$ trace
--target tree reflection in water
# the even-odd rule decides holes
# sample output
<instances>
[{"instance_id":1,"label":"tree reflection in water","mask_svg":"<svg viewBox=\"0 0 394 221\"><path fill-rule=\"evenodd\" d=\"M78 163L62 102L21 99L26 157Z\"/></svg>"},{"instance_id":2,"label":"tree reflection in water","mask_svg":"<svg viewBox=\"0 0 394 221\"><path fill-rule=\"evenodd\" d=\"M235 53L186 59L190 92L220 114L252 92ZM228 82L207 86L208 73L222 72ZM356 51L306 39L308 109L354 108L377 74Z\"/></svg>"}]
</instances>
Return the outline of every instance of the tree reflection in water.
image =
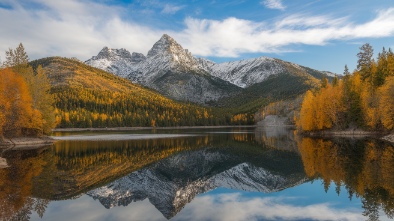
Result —
<instances>
[{"instance_id":1,"label":"tree reflection in water","mask_svg":"<svg viewBox=\"0 0 394 221\"><path fill-rule=\"evenodd\" d=\"M312 179L322 179L326 191L334 183L338 195L345 191L351 201L354 197L360 198L363 205L364 215L370 220L379 220L379 212L383 211L389 218L394 218L394 145L382 141L371 139L357 139L343 138L327 139L305 138L294 136L293 131L281 130L266 130L257 129L253 131L238 130L230 131L235 133L216 134L204 133L206 135L195 137L115 142L60 142L52 147L44 147L31 150L9 150L2 153L0 157L5 158L9 167L0 168L0 220L29 220L33 212L42 217L50 201L70 199L114 181L130 173L184 151L194 151L204 148L214 148L218 149L231 146L236 147L230 150L234 155L246 158L258 164L269 152L269 156L276 156L276 149L282 153L292 153L294 160L290 162L282 158L275 158L272 162L265 159L271 165L276 162L278 170L281 165L299 164L302 170L301 159L306 175ZM263 151L271 148L275 151Z\"/></svg>"},{"instance_id":2,"label":"tree reflection in water","mask_svg":"<svg viewBox=\"0 0 394 221\"><path fill-rule=\"evenodd\" d=\"M363 215L368 217L371 220L379 220L379 211L382 209L389 218L394 218L394 149L392 145L383 141L368 139L355 139L339 138L330 140L326 139L300 138L298 144L306 174L310 177L322 179L326 190L328 189L331 183L335 183L336 187L337 193L340 194L341 185L345 187L351 200L353 196L360 197L362 202L364 211Z\"/></svg>"},{"instance_id":3,"label":"tree reflection in water","mask_svg":"<svg viewBox=\"0 0 394 221\"><path fill-rule=\"evenodd\" d=\"M42 217L50 200L37 198L32 197L34 177L38 176L41 172L46 163L43 159L42 153L46 150L47 147L42 147L32 150L12 151L3 152L2 156L7 158L7 162L10 167L0 169L0 220L29 220L33 211L37 213L41 217Z\"/></svg>"}]
</instances>

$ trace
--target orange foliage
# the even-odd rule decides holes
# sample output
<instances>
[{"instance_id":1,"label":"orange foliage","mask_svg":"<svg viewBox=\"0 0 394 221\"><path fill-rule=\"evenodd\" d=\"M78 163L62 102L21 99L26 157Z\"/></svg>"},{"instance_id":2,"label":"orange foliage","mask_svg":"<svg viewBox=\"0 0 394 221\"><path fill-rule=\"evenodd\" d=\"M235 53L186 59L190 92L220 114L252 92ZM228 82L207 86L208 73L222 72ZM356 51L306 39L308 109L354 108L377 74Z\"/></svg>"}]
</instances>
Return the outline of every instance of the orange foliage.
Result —
<instances>
[{"instance_id":1,"label":"orange foliage","mask_svg":"<svg viewBox=\"0 0 394 221\"><path fill-rule=\"evenodd\" d=\"M394 77L389 76L382 79L385 81L381 84L375 84L368 79L362 80L360 72L356 71L351 75L346 76L333 86L329 84L314 93L308 91L305 96L300 113L300 117L297 121L297 127L304 131L312 131L329 129L333 128L340 129L345 129L354 125L365 129L378 130L385 129L390 130L394 128L394 115L392 110L394 110ZM377 68L382 68L373 63L371 71L373 76L376 72Z\"/></svg>"},{"instance_id":2,"label":"orange foliage","mask_svg":"<svg viewBox=\"0 0 394 221\"><path fill-rule=\"evenodd\" d=\"M391 145L375 141L357 141L339 140L333 141L321 139L303 138L297 141L306 174L312 178L321 178L327 191L331 183L335 183L338 196L340 193L341 185L345 186L351 199L353 193L363 198L363 208L366 209L366 214L375 215L368 211L369 205L381 205L386 213L389 217L394 215L394 204L392 203L394 199L394 176L392 172L394 165L394 149Z\"/></svg>"},{"instance_id":3,"label":"orange foliage","mask_svg":"<svg viewBox=\"0 0 394 221\"><path fill-rule=\"evenodd\" d=\"M21 135L21 128L28 128L41 129L43 123L41 113L37 110L32 108L32 98L29 92L28 87L23 77L22 77L14 72L9 68L0 70L0 75L2 80L0 84L0 108L2 113L0 116L2 129L0 131L6 135L11 135L16 136Z\"/></svg>"}]
</instances>

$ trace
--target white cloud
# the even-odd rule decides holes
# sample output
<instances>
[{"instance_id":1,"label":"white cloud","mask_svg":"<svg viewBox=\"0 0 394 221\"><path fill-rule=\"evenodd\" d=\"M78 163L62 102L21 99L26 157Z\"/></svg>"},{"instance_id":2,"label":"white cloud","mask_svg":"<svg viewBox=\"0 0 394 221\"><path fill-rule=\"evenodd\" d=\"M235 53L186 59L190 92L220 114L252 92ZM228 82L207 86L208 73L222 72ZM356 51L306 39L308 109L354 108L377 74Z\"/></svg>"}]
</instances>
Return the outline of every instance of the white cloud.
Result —
<instances>
[{"instance_id":1,"label":"white cloud","mask_svg":"<svg viewBox=\"0 0 394 221\"><path fill-rule=\"evenodd\" d=\"M287 199L273 198L261 198L257 197L251 198L246 198L239 194L222 194L218 195L208 195L195 198L192 203L186 206L173 220L222 220L235 221L248 220L252 221L256 220L343 220L350 221L363 220L364 218L361 211L347 208L348 209L341 209L335 208L331 205L326 203L298 206L293 205L283 202Z\"/></svg>"},{"instance_id":2,"label":"white cloud","mask_svg":"<svg viewBox=\"0 0 394 221\"><path fill-rule=\"evenodd\" d=\"M283 5L281 0L264 0L266 1L262 1L261 4L262 4L266 7L270 9L286 10L284 9L287 8Z\"/></svg>"},{"instance_id":3,"label":"white cloud","mask_svg":"<svg viewBox=\"0 0 394 221\"><path fill-rule=\"evenodd\" d=\"M146 52L147 48L151 47L166 30L157 30L131 22L125 22L117 15L124 9L116 7L112 7L90 2L83 2L76 0L61 1L61 2L49 0L34 0L34 4L40 4L42 7L30 10L27 6L17 3L12 3L12 10L0 8L0 20L5 22L0 22L0 28L2 31L0 38L0 51L3 52L10 47L15 47L22 41L31 58L37 58L49 56L56 56L77 57L83 60L87 59L96 54L103 46L107 46L117 48L125 48L140 52Z\"/></svg>"},{"instance_id":4,"label":"white cloud","mask_svg":"<svg viewBox=\"0 0 394 221\"><path fill-rule=\"evenodd\" d=\"M234 18L228 18L220 21L216 20L197 19L187 18L185 22L187 27L182 33L178 33L178 39L195 54L203 56L236 57L243 53L258 53L265 52L267 53L289 51L292 45L324 45L336 40L351 40L365 38L376 38L389 37L394 35L394 25L391 24L394 19L394 8L389 8L378 12L376 17L369 22L358 24L352 23L347 17L339 18L333 18L326 16L292 15L279 19L271 24L263 22L255 22Z\"/></svg>"},{"instance_id":5,"label":"white cloud","mask_svg":"<svg viewBox=\"0 0 394 221\"><path fill-rule=\"evenodd\" d=\"M174 14L180 10L184 8L184 6L180 6L168 4L165 4L161 12L161 13L166 14Z\"/></svg>"},{"instance_id":6,"label":"white cloud","mask_svg":"<svg viewBox=\"0 0 394 221\"><path fill-rule=\"evenodd\" d=\"M378 38L394 36L394 7L379 11L374 18L364 23L354 23L347 17L334 18L326 15L315 16L306 14L295 14L271 20L270 23L264 22L256 22L232 17L221 20L198 19L189 17L184 20L185 27L176 31L142 25L129 20L125 20L120 16L128 13L125 9L87 1L71 0L61 2L50 0L31 0L26 2L34 2L36 8L31 9L29 5L23 1L15 1L7 0L4 4L10 5L12 9L0 8L0 28L3 32L0 36L0 52L4 52L10 47L15 48L21 41L32 59L51 56L77 57L81 60L85 60L96 54L102 47L123 48L136 52L146 53L159 38L162 34L166 33L175 38L178 42L197 56L237 57L245 53L278 53L292 51L292 45L324 45L336 40L355 41L365 38ZM169 8L166 12L172 12Z\"/></svg>"},{"instance_id":7,"label":"white cloud","mask_svg":"<svg viewBox=\"0 0 394 221\"><path fill-rule=\"evenodd\" d=\"M297 206L285 202L287 201L296 202L303 199L291 198L277 198L245 197L238 193L226 194L208 195L196 197L193 201L186 205L175 217L170 219L174 221L181 220L191 220L200 221L207 220L218 221L222 220L231 221L237 221L248 220L252 221L263 220L330 220L353 221L364 220L361 208L336 208L332 205L325 203L321 203L309 205L301 205ZM166 220L160 212L146 199L142 201L133 202L126 207L120 206L106 210L98 201L94 201L89 197L85 195L71 202L67 201L54 201L50 203L44 215L44 219L61 221L66 220L132 220ZM39 219L33 215L33 220ZM382 219L386 216L382 215Z\"/></svg>"}]
</instances>

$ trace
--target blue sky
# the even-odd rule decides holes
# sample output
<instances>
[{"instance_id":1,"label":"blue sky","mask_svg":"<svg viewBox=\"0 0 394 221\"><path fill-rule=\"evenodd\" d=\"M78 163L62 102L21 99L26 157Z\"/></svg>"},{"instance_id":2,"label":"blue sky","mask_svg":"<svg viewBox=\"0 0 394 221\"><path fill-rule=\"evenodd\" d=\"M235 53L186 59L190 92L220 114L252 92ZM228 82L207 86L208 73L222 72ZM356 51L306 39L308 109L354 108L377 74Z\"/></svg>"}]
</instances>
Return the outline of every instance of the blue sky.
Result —
<instances>
[{"instance_id":1,"label":"blue sky","mask_svg":"<svg viewBox=\"0 0 394 221\"><path fill-rule=\"evenodd\" d=\"M310 0L258 0L254 1L232 0L181 1L145 0L132 1L118 0L0 0L0 43L0 51L3 52L10 47L15 48L19 42L23 43L32 60L33 59L50 56L76 57L82 60L86 60L95 55L105 46L113 48L125 48L132 52L146 53L157 40L165 33L169 34L185 48L189 49L195 56L207 58L216 62L221 62L263 56L274 57L320 70L326 70L342 74L345 63L352 71L356 66L356 55L361 45L368 42L374 47L376 54L384 47L394 48L394 2L390 0ZM4 58L4 53L0 54Z\"/></svg>"}]
</instances>

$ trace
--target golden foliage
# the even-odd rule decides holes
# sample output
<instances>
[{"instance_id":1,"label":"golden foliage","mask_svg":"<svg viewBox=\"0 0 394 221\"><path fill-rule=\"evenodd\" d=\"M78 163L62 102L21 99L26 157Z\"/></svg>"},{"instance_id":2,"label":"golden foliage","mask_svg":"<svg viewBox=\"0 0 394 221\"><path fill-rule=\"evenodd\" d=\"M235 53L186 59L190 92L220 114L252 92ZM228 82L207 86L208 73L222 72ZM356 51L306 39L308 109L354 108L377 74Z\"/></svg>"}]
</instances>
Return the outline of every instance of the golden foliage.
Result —
<instances>
[{"instance_id":1,"label":"golden foliage","mask_svg":"<svg viewBox=\"0 0 394 221\"><path fill-rule=\"evenodd\" d=\"M2 66L6 67L0 70L1 83L0 88L0 117L0 137L4 135L8 136L39 135L43 133L49 134L55 125L55 121L53 103L53 98L50 92L50 82L40 65L36 70L36 74L28 62L28 57L21 43L15 50L10 49L6 53L6 60Z\"/></svg>"},{"instance_id":2,"label":"golden foliage","mask_svg":"<svg viewBox=\"0 0 394 221\"><path fill-rule=\"evenodd\" d=\"M394 215L394 204L392 203L394 199L394 177L392 170L394 167L394 149L391 145L377 141L371 141L361 140L349 142L349 140L337 140L334 142L329 140L308 138L302 138L297 141L306 173L309 177L314 178L320 177L323 180L325 188L329 188L331 183L335 183L337 192L339 195L341 185L345 186L349 194L350 199L354 193L358 196L361 196L365 213L371 217L377 215L371 206L381 206L389 217Z\"/></svg>"},{"instance_id":3,"label":"golden foliage","mask_svg":"<svg viewBox=\"0 0 394 221\"><path fill-rule=\"evenodd\" d=\"M391 77L387 79L387 83L380 88L379 91L380 98L379 103L379 110L381 113L381 121L384 127L390 130L394 128L394 77Z\"/></svg>"},{"instance_id":4,"label":"golden foliage","mask_svg":"<svg viewBox=\"0 0 394 221\"><path fill-rule=\"evenodd\" d=\"M304 131L312 131L329 129L333 128L338 129L345 129L349 127L356 127L373 130L381 130L383 129L390 130L394 128L394 115L392 110L394 110L394 77L391 77L392 72L390 71L393 64L392 54L391 49L388 54L383 48L383 53L379 55L379 60L369 64L368 69L363 69L359 71L355 71L352 75L348 74L333 85L326 85L319 90L313 93L310 91L306 93L300 113L300 117L297 121L297 126Z\"/></svg>"},{"instance_id":5,"label":"golden foliage","mask_svg":"<svg viewBox=\"0 0 394 221\"><path fill-rule=\"evenodd\" d=\"M33 108L33 101L28 89L28 87L23 77L17 74L10 68L0 70L0 75L2 79L0 88L0 92L2 99L0 99L0 106L2 114L2 120L0 123L3 126L1 131L7 135L17 136L21 135L21 128L42 128L42 120L41 115L39 111Z\"/></svg>"}]
</instances>

